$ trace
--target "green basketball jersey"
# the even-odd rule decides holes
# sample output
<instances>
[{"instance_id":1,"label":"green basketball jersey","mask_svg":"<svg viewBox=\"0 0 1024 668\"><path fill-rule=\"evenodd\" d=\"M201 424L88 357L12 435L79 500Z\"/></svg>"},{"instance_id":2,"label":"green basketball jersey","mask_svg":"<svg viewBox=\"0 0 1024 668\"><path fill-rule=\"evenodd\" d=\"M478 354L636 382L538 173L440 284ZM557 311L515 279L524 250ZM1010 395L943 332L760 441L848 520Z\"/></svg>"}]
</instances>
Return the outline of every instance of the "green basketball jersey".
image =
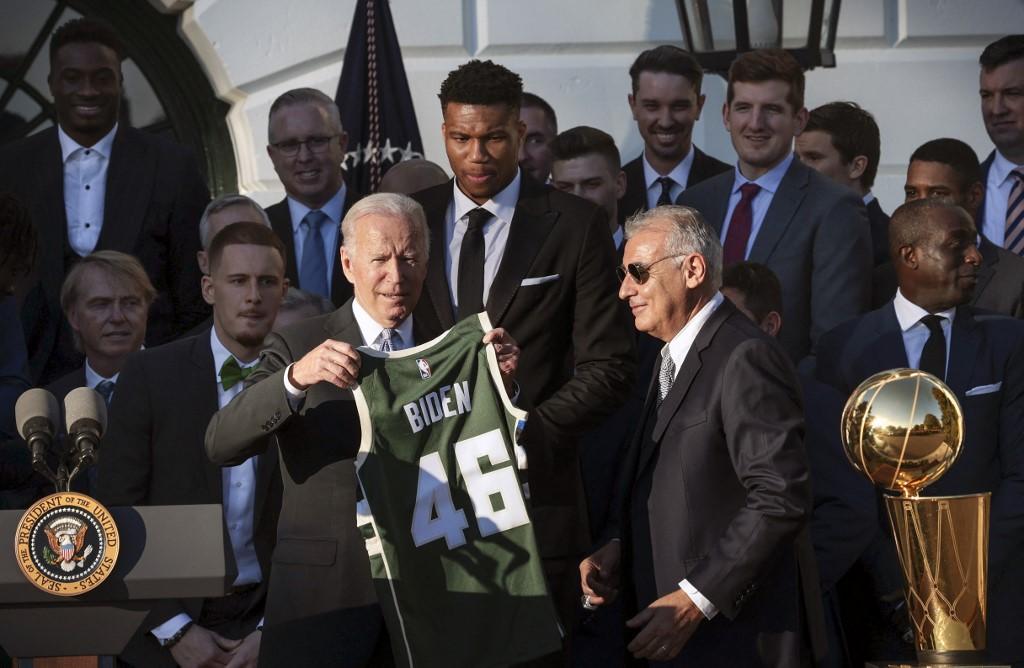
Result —
<instances>
[{"instance_id":1,"label":"green basketball jersey","mask_svg":"<svg viewBox=\"0 0 1024 668\"><path fill-rule=\"evenodd\" d=\"M493 347L481 341L491 327L485 312L462 321L441 336L421 346L389 354L361 348L360 384L355 393L362 435L356 466L363 497L358 506L359 522L370 559L371 569L398 665L422 667L470 667L503 666L547 654L560 648L560 632L553 604L549 596L517 466L526 457L514 439L526 416L512 405L504 391Z\"/></svg>"}]
</instances>

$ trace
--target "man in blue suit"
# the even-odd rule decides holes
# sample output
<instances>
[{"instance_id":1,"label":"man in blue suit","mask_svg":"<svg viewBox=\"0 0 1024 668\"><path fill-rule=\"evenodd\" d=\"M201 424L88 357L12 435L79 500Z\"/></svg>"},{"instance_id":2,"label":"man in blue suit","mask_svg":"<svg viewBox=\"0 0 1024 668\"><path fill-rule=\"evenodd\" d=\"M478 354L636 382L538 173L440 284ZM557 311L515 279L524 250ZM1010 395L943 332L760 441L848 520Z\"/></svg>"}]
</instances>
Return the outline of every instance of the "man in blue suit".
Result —
<instances>
[{"instance_id":1,"label":"man in blue suit","mask_svg":"<svg viewBox=\"0 0 1024 668\"><path fill-rule=\"evenodd\" d=\"M981 257L976 246L977 232L970 215L957 205L931 198L905 203L893 214L890 226L890 251L897 271L898 291L892 303L844 324L823 336L818 347L817 377L848 395L859 383L876 372L899 367L921 368L943 378L959 399L965 415L965 441L960 456L943 478L927 488L930 496L992 492L989 556L988 647L991 660L1024 665L1024 649L1015 636L1024 623L1024 571L1018 566L1024 558L1024 322L978 310L968 305L976 284ZM892 541L887 526L878 530Z\"/></svg>"},{"instance_id":2,"label":"man in blue suit","mask_svg":"<svg viewBox=\"0 0 1024 668\"><path fill-rule=\"evenodd\" d=\"M809 119L804 103L804 73L792 55L782 50L759 50L743 54L731 64L723 118L738 157L736 169L713 177L683 192L676 203L696 208L713 227L723 244L725 266L744 259L764 264L780 278L786 310L786 323L777 338L794 362L811 355L818 338L834 326L869 309L872 286L872 255L870 229L863 201L855 192L838 184L795 159L792 140L803 131Z\"/></svg>"}]
</instances>

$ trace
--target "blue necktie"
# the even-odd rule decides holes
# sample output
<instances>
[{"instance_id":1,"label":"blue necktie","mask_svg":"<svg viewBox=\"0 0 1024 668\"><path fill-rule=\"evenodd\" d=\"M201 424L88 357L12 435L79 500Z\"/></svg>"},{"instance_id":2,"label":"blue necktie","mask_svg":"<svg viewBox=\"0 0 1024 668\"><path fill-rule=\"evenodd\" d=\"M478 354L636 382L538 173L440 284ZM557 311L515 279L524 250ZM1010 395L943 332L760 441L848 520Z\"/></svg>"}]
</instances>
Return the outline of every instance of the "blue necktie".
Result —
<instances>
[{"instance_id":1,"label":"blue necktie","mask_svg":"<svg viewBox=\"0 0 1024 668\"><path fill-rule=\"evenodd\" d=\"M108 406L110 405L115 385L114 381L107 380L103 380L95 386L95 390L104 398L105 402Z\"/></svg>"},{"instance_id":2,"label":"blue necktie","mask_svg":"<svg viewBox=\"0 0 1024 668\"><path fill-rule=\"evenodd\" d=\"M330 220L327 215L320 210L312 210L304 217L300 227L304 232L302 256L299 265L299 287L306 291L329 297L330 293L328 285L325 247L321 233L321 226Z\"/></svg>"}]
</instances>

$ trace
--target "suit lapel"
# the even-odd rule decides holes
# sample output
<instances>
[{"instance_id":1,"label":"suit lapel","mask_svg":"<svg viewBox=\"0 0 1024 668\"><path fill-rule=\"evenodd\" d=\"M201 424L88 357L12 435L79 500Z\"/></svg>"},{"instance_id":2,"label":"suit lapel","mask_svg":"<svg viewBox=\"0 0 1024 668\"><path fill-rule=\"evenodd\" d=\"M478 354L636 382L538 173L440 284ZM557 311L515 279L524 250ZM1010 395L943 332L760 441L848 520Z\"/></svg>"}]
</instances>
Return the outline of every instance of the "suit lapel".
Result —
<instances>
[{"instance_id":1,"label":"suit lapel","mask_svg":"<svg viewBox=\"0 0 1024 668\"><path fill-rule=\"evenodd\" d=\"M205 424L210 420L219 407L219 401L216 386L216 372L210 341L210 330L205 330L194 337L190 361L196 367L194 387L187 394L194 406L189 412L194 418ZM223 499L223 486L221 468L214 465L204 456L204 473L212 498Z\"/></svg>"},{"instance_id":2,"label":"suit lapel","mask_svg":"<svg viewBox=\"0 0 1024 668\"><path fill-rule=\"evenodd\" d=\"M45 131L45 142L41 151L37 154L35 173L39 181L39 192L47 194L37 199L42 203L44 213L40 220L33 220L39 233L39 267L64 267L64 253L67 246L67 224L63 185L64 175L61 149L56 127ZM38 273L45 287L45 293L51 297L55 310L59 312L58 296L64 276L63 272L43 271Z\"/></svg>"},{"instance_id":3,"label":"suit lapel","mask_svg":"<svg viewBox=\"0 0 1024 668\"><path fill-rule=\"evenodd\" d=\"M649 439L644 439L636 473L640 473L653 455L669 424L686 398L696 376L702 367L704 351L709 347L722 323L736 311L728 301L724 300L701 329L684 359L668 394L653 416L655 423ZM655 371L652 375L652 384L647 397L648 404L655 400L659 374ZM660 357L658 363L660 369Z\"/></svg>"},{"instance_id":4,"label":"suit lapel","mask_svg":"<svg viewBox=\"0 0 1024 668\"><path fill-rule=\"evenodd\" d=\"M971 387L972 372L979 355L980 342L976 330L977 323L973 316L973 311L968 307L957 307L951 330L950 355L948 362L946 383L958 397L963 397L965 392Z\"/></svg>"},{"instance_id":5,"label":"suit lapel","mask_svg":"<svg viewBox=\"0 0 1024 668\"><path fill-rule=\"evenodd\" d=\"M446 223L447 209L454 189L453 180L445 184L427 190L418 198L424 209L429 226L431 254L424 288L442 332L454 325L455 319L447 275L445 268L448 251L446 240Z\"/></svg>"},{"instance_id":6,"label":"suit lapel","mask_svg":"<svg viewBox=\"0 0 1024 668\"><path fill-rule=\"evenodd\" d=\"M294 236L288 204L286 198L266 209L273 230L286 247L286 276L292 286L299 288L297 262L295 250Z\"/></svg>"},{"instance_id":7,"label":"suit lapel","mask_svg":"<svg viewBox=\"0 0 1024 668\"><path fill-rule=\"evenodd\" d=\"M763 222L751 249L749 260L762 263L766 261L794 219L794 215L803 200L808 182L808 168L794 158L771 201Z\"/></svg>"},{"instance_id":8,"label":"suit lapel","mask_svg":"<svg viewBox=\"0 0 1024 668\"><path fill-rule=\"evenodd\" d=\"M367 345L362 336L352 310L353 299L350 299L325 320L324 327L325 333L329 338L345 342L357 347Z\"/></svg>"},{"instance_id":9,"label":"suit lapel","mask_svg":"<svg viewBox=\"0 0 1024 668\"><path fill-rule=\"evenodd\" d=\"M559 214L547 207L547 196L544 187L523 176L520 195L510 227L505 249L487 299L486 309L494 325L499 326L516 292L551 230L557 222Z\"/></svg>"},{"instance_id":10,"label":"suit lapel","mask_svg":"<svg viewBox=\"0 0 1024 668\"><path fill-rule=\"evenodd\" d=\"M637 213L646 210L647 206L646 191L646 185L641 156L622 167L627 179L625 192L623 196L618 202L618 212L620 223Z\"/></svg>"},{"instance_id":11,"label":"suit lapel","mask_svg":"<svg viewBox=\"0 0 1024 668\"><path fill-rule=\"evenodd\" d=\"M704 207L701 212L706 220L715 230L720 237L724 222L724 218L727 211L732 188L735 179L734 175L727 177L717 178L707 182L711 184L703 187L713 188L703 199Z\"/></svg>"},{"instance_id":12,"label":"suit lapel","mask_svg":"<svg viewBox=\"0 0 1024 668\"><path fill-rule=\"evenodd\" d=\"M993 150L981 165L981 183L987 186L985 190L987 194L988 175L994 161L995 151ZM983 197L981 202L978 207L977 213L975 218L977 227L980 230L985 220L986 199Z\"/></svg>"},{"instance_id":13,"label":"suit lapel","mask_svg":"<svg viewBox=\"0 0 1024 668\"><path fill-rule=\"evenodd\" d=\"M861 380L875 373L889 369L909 367L905 344L892 301L891 302L874 313L875 322L865 317L865 328L870 332L877 332L878 343L865 346L861 353L870 356L863 360L868 371Z\"/></svg>"},{"instance_id":14,"label":"suit lapel","mask_svg":"<svg viewBox=\"0 0 1024 668\"><path fill-rule=\"evenodd\" d=\"M112 145L107 177L104 206L104 220L96 248L132 253L136 245L138 235L145 223L153 181L155 161L147 155L148 151L144 143L132 136L129 128L119 126Z\"/></svg>"}]
</instances>

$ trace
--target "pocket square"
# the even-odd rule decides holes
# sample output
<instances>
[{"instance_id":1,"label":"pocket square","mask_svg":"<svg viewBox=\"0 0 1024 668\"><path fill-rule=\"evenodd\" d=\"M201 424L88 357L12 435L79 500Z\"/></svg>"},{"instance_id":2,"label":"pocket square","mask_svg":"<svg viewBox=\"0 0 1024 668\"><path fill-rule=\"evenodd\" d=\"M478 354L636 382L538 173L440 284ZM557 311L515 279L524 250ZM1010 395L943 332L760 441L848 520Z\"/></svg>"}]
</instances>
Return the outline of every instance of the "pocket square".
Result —
<instances>
[{"instance_id":1,"label":"pocket square","mask_svg":"<svg viewBox=\"0 0 1024 668\"><path fill-rule=\"evenodd\" d=\"M1001 381L997 383L977 386L968 390L965 396L974 396L987 394L996 392L1000 390L1002 385Z\"/></svg>"},{"instance_id":2,"label":"pocket square","mask_svg":"<svg viewBox=\"0 0 1024 668\"><path fill-rule=\"evenodd\" d=\"M560 279L560 275L558 274L536 277L524 278L521 283L521 287L534 286L556 281Z\"/></svg>"}]
</instances>

